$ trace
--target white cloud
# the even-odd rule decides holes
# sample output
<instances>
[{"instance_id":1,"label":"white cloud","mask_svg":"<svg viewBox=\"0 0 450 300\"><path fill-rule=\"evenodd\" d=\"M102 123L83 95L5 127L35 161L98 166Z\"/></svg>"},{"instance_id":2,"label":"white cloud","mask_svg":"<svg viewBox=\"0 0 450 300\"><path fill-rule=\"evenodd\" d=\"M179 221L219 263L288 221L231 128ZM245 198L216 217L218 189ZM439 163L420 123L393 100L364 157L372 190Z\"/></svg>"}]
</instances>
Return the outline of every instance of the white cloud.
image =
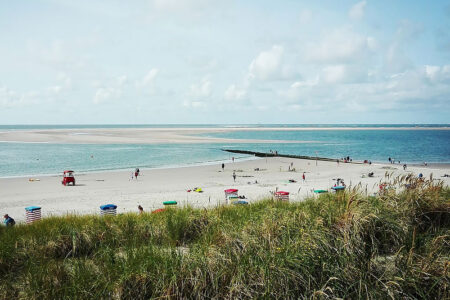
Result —
<instances>
[{"instance_id":1,"label":"white cloud","mask_svg":"<svg viewBox=\"0 0 450 300\"><path fill-rule=\"evenodd\" d=\"M321 63L332 63L336 64L360 62L358 61L366 60L376 45L376 40L372 37L367 37L354 32L346 28L332 30L331 32L325 34L319 42L312 42L307 45L305 53L306 60L310 62Z\"/></svg>"},{"instance_id":2,"label":"white cloud","mask_svg":"<svg viewBox=\"0 0 450 300\"><path fill-rule=\"evenodd\" d=\"M392 73L400 73L414 68L414 64L411 58L406 54L408 53L407 49L411 48L413 44L421 34L423 29L421 24L412 22L408 20L402 20L398 27L394 38L391 42L386 51L384 58L384 68L387 72Z\"/></svg>"},{"instance_id":3,"label":"white cloud","mask_svg":"<svg viewBox=\"0 0 450 300\"><path fill-rule=\"evenodd\" d=\"M108 87L110 88L98 88L95 94L93 101L95 104L99 104L112 100L118 99L121 95L121 90L120 90L116 88Z\"/></svg>"},{"instance_id":4,"label":"white cloud","mask_svg":"<svg viewBox=\"0 0 450 300\"><path fill-rule=\"evenodd\" d=\"M291 88L297 89L299 88L315 86L317 85L319 81L319 77L314 78L316 79L310 80L300 81L294 82L291 86Z\"/></svg>"},{"instance_id":5,"label":"white cloud","mask_svg":"<svg viewBox=\"0 0 450 300\"><path fill-rule=\"evenodd\" d=\"M36 42L35 40L32 40L27 43L29 53L42 63L55 69L60 70L70 71L82 69L90 65L88 56L81 54L82 51L76 52L72 49L76 49L80 47L86 47L86 42L75 43L71 43L64 40L54 40L49 43Z\"/></svg>"},{"instance_id":6,"label":"white cloud","mask_svg":"<svg viewBox=\"0 0 450 300\"><path fill-rule=\"evenodd\" d=\"M412 68L413 64L412 60L408 57L404 49L403 44L398 41L396 41L389 46L386 52L384 59L384 67L387 72L392 73L400 73Z\"/></svg>"},{"instance_id":7,"label":"white cloud","mask_svg":"<svg viewBox=\"0 0 450 300\"><path fill-rule=\"evenodd\" d=\"M411 41L416 39L422 34L423 30L423 25L420 23L410 21L410 20L405 19L401 21L400 21L399 25L397 29L396 35L396 39L405 41L407 40Z\"/></svg>"},{"instance_id":8,"label":"white cloud","mask_svg":"<svg viewBox=\"0 0 450 300\"><path fill-rule=\"evenodd\" d=\"M313 18L313 15L311 10L307 9L303 9L300 13L299 16L299 20L302 25L310 23Z\"/></svg>"},{"instance_id":9,"label":"white cloud","mask_svg":"<svg viewBox=\"0 0 450 300\"><path fill-rule=\"evenodd\" d=\"M72 87L72 81L70 77L65 73L60 73L57 78L59 83L55 85L47 88L47 95L50 96L55 96L59 95L63 92L71 89Z\"/></svg>"},{"instance_id":10,"label":"white cloud","mask_svg":"<svg viewBox=\"0 0 450 300\"><path fill-rule=\"evenodd\" d=\"M326 110L330 107L343 112L375 112L389 110L413 111L417 110L428 111L432 105L434 109L448 110L450 106L448 99L450 92L450 65L436 66L425 66L389 76L379 76L363 81L358 77L366 76L362 67L360 75L357 69L352 69L356 66L342 65L331 65L323 68L320 78L295 82L284 91L279 92L279 101L277 105L283 104L283 106L307 111Z\"/></svg>"},{"instance_id":11,"label":"white cloud","mask_svg":"<svg viewBox=\"0 0 450 300\"><path fill-rule=\"evenodd\" d=\"M135 87L142 93L146 95L154 95L159 92L157 87L155 83L156 80L157 82L158 75L160 71L158 68L151 68L144 77L140 79L135 82ZM118 79L119 83L120 86L124 85L128 82L128 78L124 77L126 78L120 78ZM124 82L121 85L120 82Z\"/></svg>"},{"instance_id":12,"label":"white cloud","mask_svg":"<svg viewBox=\"0 0 450 300\"><path fill-rule=\"evenodd\" d=\"M137 85L141 87L147 87L152 85L159 72L159 69L157 68L152 68L141 80L137 82Z\"/></svg>"},{"instance_id":13,"label":"white cloud","mask_svg":"<svg viewBox=\"0 0 450 300\"><path fill-rule=\"evenodd\" d=\"M285 92L280 92L280 95L285 96L289 99L298 99L305 96L310 93L311 89L315 87L319 84L319 76L316 76L315 78L311 80L297 81L291 84L290 88Z\"/></svg>"},{"instance_id":14,"label":"white cloud","mask_svg":"<svg viewBox=\"0 0 450 300\"><path fill-rule=\"evenodd\" d=\"M352 65L338 64L336 65L330 65L326 66L321 70L322 78L325 83L333 84L340 83L357 83L366 82L369 77L369 72L366 66L362 65Z\"/></svg>"},{"instance_id":15,"label":"white cloud","mask_svg":"<svg viewBox=\"0 0 450 300\"><path fill-rule=\"evenodd\" d=\"M207 77L206 77L202 79L200 83L191 85L190 88L189 95L193 98L208 98L211 96L212 92L211 82L209 78Z\"/></svg>"},{"instance_id":16,"label":"white cloud","mask_svg":"<svg viewBox=\"0 0 450 300\"><path fill-rule=\"evenodd\" d=\"M246 89L236 87L236 85L234 84L230 85L228 88L225 92L225 99L228 100L234 101L235 100L241 100L247 97L247 93Z\"/></svg>"},{"instance_id":17,"label":"white cloud","mask_svg":"<svg viewBox=\"0 0 450 300\"><path fill-rule=\"evenodd\" d=\"M71 88L72 84L72 79L65 73L61 73L58 75L58 79L65 88Z\"/></svg>"},{"instance_id":18,"label":"white cloud","mask_svg":"<svg viewBox=\"0 0 450 300\"><path fill-rule=\"evenodd\" d=\"M108 85L102 84L98 82L95 82L94 86L97 87L93 100L94 104L99 104L111 101L116 100L122 97L123 91L126 86L128 79L126 75L122 75L117 77Z\"/></svg>"},{"instance_id":19,"label":"white cloud","mask_svg":"<svg viewBox=\"0 0 450 300\"><path fill-rule=\"evenodd\" d=\"M36 91L22 92L18 92L10 89L5 86L0 86L0 107L4 108L23 107L32 104L37 104L40 96L40 93Z\"/></svg>"},{"instance_id":20,"label":"white cloud","mask_svg":"<svg viewBox=\"0 0 450 300\"><path fill-rule=\"evenodd\" d=\"M60 94L63 89L63 87L58 85L56 85L51 87L50 87L47 89L49 93L49 94L53 94L56 95Z\"/></svg>"},{"instance_id":21,"label":"white cloud","mask_svg":"<svg viewBox=\"0 0 450 300\"><path fill-rule=\"evenodd\" d=\"M282 69L282 60L284 51L283 47L278 45L274 45L270 50L261 52L251 63L249 67L249 74L254 77L261 80L265 80L272 79L280 77Z\"/></svg>"},{"instance_id":22,"label":"white cloud","mask_svg":"<svg viewBox=\"0 0 450 300\"><path fill-rule=\"evenodd\" d=\"M124 86L128 81L128 80L127 76L123 75L122 75L117 78L117 82L119 86Z\"/></svg>"},{"instance_id":23,"label":"white cloud","mask_svg":"<svg viewBox=\"0 0 450 300\"><path fill-rule=\"evenodd\" d=\"M362 19L364 17L365 9L367 2L365 1L361 1L352 6L348 13L350 18L356 20Z\"/></svg>"},{"instance_id":24,"label":"white cloud","mask_svg":"<svg viewBox=\"0 0 450 300\"><path fill-rule=\"evenodd\" d=\"M183 101L183 105L184 107L195 108L199 108L207 106L205 105L207 104L203 101L196 101L185 100Z\"/></svg>"},{"instance_id":25,"label":"white cloud","mask_svg":"<svg viewBox=\"0 0 450 300\"><path fill-rule=\"evenodd\" d=\"M443 83L447 82L450 83L450 65L439 66L435 66L427 65L424 68L426 77L433 83Z\"/></svg>"}]
</instances>

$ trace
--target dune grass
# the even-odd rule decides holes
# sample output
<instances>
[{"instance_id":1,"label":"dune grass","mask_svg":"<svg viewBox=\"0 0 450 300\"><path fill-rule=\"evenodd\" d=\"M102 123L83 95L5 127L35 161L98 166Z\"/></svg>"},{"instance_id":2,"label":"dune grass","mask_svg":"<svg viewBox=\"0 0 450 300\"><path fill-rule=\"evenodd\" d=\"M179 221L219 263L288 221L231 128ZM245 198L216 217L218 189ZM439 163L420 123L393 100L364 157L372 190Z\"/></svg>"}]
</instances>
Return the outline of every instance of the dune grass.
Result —
<instances>
[{"instance_id":1,"label":"dune grass","mask_svg":"<svg viewBox=\"0 0 450 300\"><path fill-rule=\"evenodd\" d=\"M450 190L431 178L421 181L411 177L390 178L387 173L387 186L376 196L365 196L356 188L338 194L327 194L298 203L284 203L265 200L246 206L229 206L206 210L188 208L172 209L156 214L127 214L115 216L71 216L47 218L31 225L17 225L13 228L0 227L0 299L138 299L161 298L297 298L445 299L449 297L450 215Z\"/></svg>"}]
</instances>

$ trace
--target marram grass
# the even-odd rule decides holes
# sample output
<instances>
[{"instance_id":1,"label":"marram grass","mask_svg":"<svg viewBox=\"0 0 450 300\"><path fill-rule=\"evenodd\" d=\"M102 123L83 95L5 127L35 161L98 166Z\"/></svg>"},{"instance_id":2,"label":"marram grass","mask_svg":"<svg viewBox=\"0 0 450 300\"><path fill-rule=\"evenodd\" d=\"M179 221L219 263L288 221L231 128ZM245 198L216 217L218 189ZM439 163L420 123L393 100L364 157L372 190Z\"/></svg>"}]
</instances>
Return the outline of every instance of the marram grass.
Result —
<instances>
[{"instance_id":1,"label":"marram grass","mask_svg":"<svg viewBox=\"0 0 450 300\"><path fill-rule=\"evenodd\" d=\"M431 178L423 181L410 177L391 178L387 173L387 186L376 196L364 196L357 188L341 193L324 195L297 203L283 203L267 200L240 207L221 207L209 210L173 209L157 214L125 214L114 217L84 216L51 217L34 224L0 229L0 299L140 299L163 298L268 298L333 299L337 298L402 299L449 299L450 209L450 190Z\"/></svg>"}]
</instances>

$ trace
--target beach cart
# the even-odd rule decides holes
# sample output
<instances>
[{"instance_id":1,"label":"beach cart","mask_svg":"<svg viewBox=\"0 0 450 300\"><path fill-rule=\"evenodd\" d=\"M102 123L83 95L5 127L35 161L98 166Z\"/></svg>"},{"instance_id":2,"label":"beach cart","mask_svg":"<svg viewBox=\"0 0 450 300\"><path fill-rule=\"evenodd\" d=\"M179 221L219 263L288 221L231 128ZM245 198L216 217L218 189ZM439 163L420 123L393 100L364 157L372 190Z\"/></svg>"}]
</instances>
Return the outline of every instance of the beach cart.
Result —
<instances>
[{"instance_id":1,"label":"beach cart","mask_svg":"<svg viewBox=\"0 0 450 300\"><path fill-rule=\"evenodd\" d=\"M111 204L108 204L100 206L100 211L101 215L116 215L116 213L117 205Z\"/></svg>"},{"instance_id":2,"label":"beach cart","mask_svg":"<svg viewBox=\"0 0 450 300\"><path fill-rule=\"evenodd\" d=\"M281 201L289 201L289 192L283 191L279 191L274 194L276 200Z\"/></svg>"},{"instance_id":3,"label":"beach cart","mask_svg":"<svg viewBox=\"0 0 450 300\"><path fill-rule=\"evenodd\" d=\"M41 219L41 207L35 206L30 206L25 208L26 212L26 223L28 224L32 223Z\"/></svg>"},{"instance_id":4,"label":"beach cart","mask_svg":"<svg viewBox=\"0 0 450 300\"><path fill-rule=\"evenodd\" d=\"M75 185L75 179L73 173L75 172L71 170L65 170L63 173L63 177L62 184L66 186L70 184Z\"/></svg>"},{"instance_id":5,"label":"beach cart","mask_svg":"<svg viewBox=\"0 0 450 300\"><path fill-rule=\"evenodd\" d=\"M226 189L225 191L224 189L226 202L227 204L235 200L239 199L238 196L238 189Z\"/></svg>"}]
</instances>

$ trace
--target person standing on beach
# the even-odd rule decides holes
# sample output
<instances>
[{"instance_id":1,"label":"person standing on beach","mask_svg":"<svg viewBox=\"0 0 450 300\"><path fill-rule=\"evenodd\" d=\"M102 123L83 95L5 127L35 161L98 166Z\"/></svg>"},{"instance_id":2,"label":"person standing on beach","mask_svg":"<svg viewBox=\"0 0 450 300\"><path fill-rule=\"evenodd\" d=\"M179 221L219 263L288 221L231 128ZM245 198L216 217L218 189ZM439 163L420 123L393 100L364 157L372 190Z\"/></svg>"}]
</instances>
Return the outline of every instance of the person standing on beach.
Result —
<instances>
[{"instance_id":1,"label":"person standing on beach","mask_svg":"<svg viewBox=\"0 0 450 300\"><path fill-rule=\"evenodd\" d=\"M144 211L142 206L140 205L138 205L139 214L142 214L143 212Z\"/></svg>"},{"instance_id":2,"label":"person standing on beach","mask_svg":"<svg viewBox=\"0 0 450 300\"><path fill-rule=\"evenodd\" d=\"M405 163L403 166L404 171L405 169L406 171L407 166Z\"/></svg>"},{"instance_id":3,"label":"person standing on beach","mask_svg":"<svg viewBox=\"0 0 450 300\"><path fill-rule=\"evenodd\" d=\"M233 172L233 176L232 174L233 177L234 183L236 179L236 175L234 170Z\"/></svg>"},{"instance_id":4,"label":"person standing on beach","mask_svg":"<svg viewBox=\"0 0 450 300\"><path fill-rule=\"evenodd\" d=\"M302 179L303 182L307 181L306 180L305 172L303 172Z\"/></svg>"},{"instance_id":5,"label":"person standing on beach","mask_svg":"<svg viewBox=\"0 0 450 300\"><path fill-rule=\"evenodd\" d=\"M135 171L134 175L137 181L140 172L139 168L136 168Z\"/></svg>"},{"instance_id":6,"label":"person standing on beach","mask_svg":"<svg viewBox=\"0 0 450 300\"><path fill-rule=\"evenodd\" d=\"M225 164L223 162L221 166L222 167L222 171L224 171Z\"/></svg>"}]
</instances>

